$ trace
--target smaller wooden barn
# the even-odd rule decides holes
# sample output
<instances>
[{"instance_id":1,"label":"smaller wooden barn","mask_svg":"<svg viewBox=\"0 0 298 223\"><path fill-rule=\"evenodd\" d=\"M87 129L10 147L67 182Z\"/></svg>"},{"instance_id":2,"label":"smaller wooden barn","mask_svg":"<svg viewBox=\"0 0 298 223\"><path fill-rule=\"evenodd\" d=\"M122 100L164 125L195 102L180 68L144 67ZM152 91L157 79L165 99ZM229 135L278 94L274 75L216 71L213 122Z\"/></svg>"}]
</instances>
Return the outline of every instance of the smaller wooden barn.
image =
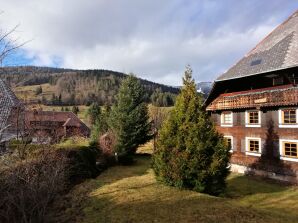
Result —
<instances>
[{"instance_id":1,"label":"smaller wooden barn","mask_svg":"<svg viewBox=\"0 0 298 223\"><path fill-rule=\"evenodd\" d=\"M66 138L74 136L90 137L90 130L74 113L70 112L42 111L44 110L34 110L30 111L25 111L25 121L28 135L32 138L33 143L50 143L57 142L63 138Z\"/></svg>"}]
</instances>

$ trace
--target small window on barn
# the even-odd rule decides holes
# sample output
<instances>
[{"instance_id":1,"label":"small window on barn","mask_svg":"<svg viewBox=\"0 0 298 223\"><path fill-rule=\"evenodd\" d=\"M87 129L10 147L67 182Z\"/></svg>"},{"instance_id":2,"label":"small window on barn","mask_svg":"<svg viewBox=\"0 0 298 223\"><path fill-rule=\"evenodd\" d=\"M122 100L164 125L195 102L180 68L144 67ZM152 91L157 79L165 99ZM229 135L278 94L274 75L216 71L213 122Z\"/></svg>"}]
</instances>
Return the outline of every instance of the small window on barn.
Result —
<instances>
[{"instance_id":1,"label":"small window on barn","mask_svg":"<svg viewBox=\"0 0 298 223\"><path fill-rule=\"evenodd\" d=\"M233 137L231 136L224 136L224 140L225 139L228 146L230 150L230 152L233 152Z\"/></svg>"},{"instance_id":2,"label":"small window on barn","mask_svg":"<svg viewBox=\"0 0 298 223\"><path fill-rule=\"evenodd\" d=\"M279 127L287 127L291 128L294 127L298 127L298 123L297 119L298 109L294 108L291 108L287 109L283 109L279 110Z\"/></svg>"},{"instance_id":3,"label":"small window on barn","mask_svg":"<svg viewBox=\"0 0 298 223\"><path fill-rule=\"evenodd\" d=\"M226 127L234 125L233 124L233 113L231 112L223 112L221 115L221 126L226 126Z\"/></svg>"},{"instance_id":4,"label":"small window on barn","mask_svg":"<svg viewBox=\"0 0 298 223\"><path fill-rule=\"evenodd\" d=\"M293 140L281 139L280 142L280 150L281 158L282 160L293 161L298 162L298 140Z\"/></svg>"},{"instance_id":5,"label":"small window on barn","mask_svg":"<svg viewBox=\"0 0 298 223\"><path fill-rule=\"evenodd\" d=\"M246 123L246 127L260 127L261 125L261 112L259 111L246 111L245 116Z\"/></svg>"},{"instance_id":6,"label":"small window on barn","mask_svg":"<svg viewBox=\"0 0 298 223\"><path fill-rule=\"evenodd\" d=\"M246 137L246 155L259 156L261 156L261 138Z\"/></svg>"}]
</instances>

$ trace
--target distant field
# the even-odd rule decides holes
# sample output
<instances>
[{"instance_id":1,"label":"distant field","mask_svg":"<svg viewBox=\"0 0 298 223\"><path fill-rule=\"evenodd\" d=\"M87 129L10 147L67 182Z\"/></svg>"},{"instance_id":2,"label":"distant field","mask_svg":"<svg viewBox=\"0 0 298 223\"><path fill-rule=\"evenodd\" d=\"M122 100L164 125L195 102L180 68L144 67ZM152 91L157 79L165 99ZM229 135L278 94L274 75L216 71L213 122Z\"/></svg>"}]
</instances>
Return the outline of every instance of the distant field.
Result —
<instances>
[{"instance_id":1,"label":"distant field","mask_svg":"<svg viewBox=\"0 0 298 223\"><path fill-rule=\"evenodd\" d=\"M236 174L232 174L228 179L228 186L226 194L221 197L216 197L187 190L180 190L176 188L166 186L156 182L153 171L150 167L150 156L139 154L136 158L137 162L132 166L116 166L109 169L96 178L87 181L75 187L66 197L62 197L57 203L57 208L61 209L59 216L56 216L56 221L69 222L145 222L217 222L238 223L251 222L270 223L279 222L283 223L287 222L292 223L298 222L298 187L285 186L255 178ZM150 144L142 148L143 151L149 150Z\"/></svg>"},{"instance_id":2,"label":"distant field","mask_svg":"<svg viewBox=\"0 0 298 223\"><path fill-rule=\"evenodd\" d=\"M26 101L27 100L41 100L42 98L43 97L49 100L52 98L52 94L55 93L56 89L55 86L53 86L49 84L42 84L40 85L21 86L20 86L13 89L15 93L18 98ZM41 86L42 88L42 94L38 95L35 94L37 88Z\"/></svg>"}]
</instances>

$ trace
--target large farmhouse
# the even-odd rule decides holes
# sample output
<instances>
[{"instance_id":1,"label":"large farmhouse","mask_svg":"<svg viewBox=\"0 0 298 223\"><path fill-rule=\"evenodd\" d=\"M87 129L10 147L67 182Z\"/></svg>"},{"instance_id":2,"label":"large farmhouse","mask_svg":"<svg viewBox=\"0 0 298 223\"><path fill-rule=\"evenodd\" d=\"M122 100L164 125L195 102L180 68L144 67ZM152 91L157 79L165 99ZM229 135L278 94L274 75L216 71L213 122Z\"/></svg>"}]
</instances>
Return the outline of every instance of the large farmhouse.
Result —
<instances>
[{"instance_id":1,"label":"large farmhouse","mask_svg":"<svg viewBox=\"0 0 298 223\"><path fill-rule=\"evenodd\" d=\"M226 72L217 78L214 84L210 94L205 103L206 108L214 121L219 132L223 134L230 146L232 155L231 161L232 165L232 170L242 172L250 172L270 177L289 181L298 182L298 69L298 11L297 11L279 26L238 62Z\"/></svg>"}]
</instances>

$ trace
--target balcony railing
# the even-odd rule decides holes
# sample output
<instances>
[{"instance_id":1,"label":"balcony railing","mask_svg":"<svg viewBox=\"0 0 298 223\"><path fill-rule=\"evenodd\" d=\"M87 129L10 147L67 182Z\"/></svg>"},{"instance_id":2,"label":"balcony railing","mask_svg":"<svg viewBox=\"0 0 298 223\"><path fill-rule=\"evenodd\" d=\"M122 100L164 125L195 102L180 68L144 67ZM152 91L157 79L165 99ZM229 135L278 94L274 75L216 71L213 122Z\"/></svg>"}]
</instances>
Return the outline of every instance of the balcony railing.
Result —
<instances>
[{"instance_id":1,"label":"balcony railing","mask_svg":"<svg viewBox=\"0 0 298 223\"><path fill-rule=\"evenodd\" d=\"M223 94L218 97L211 103L207 106L207 110L211 111L214 110L223 110L232 109L251 108L264 107L277 106L281 106L298 105L298 87L292 87L287 88L273 89L268 90L264 89L257 91L256 90L248 91L242 93L238 92L235 93Z\"/></svg>"}]
</instances>

